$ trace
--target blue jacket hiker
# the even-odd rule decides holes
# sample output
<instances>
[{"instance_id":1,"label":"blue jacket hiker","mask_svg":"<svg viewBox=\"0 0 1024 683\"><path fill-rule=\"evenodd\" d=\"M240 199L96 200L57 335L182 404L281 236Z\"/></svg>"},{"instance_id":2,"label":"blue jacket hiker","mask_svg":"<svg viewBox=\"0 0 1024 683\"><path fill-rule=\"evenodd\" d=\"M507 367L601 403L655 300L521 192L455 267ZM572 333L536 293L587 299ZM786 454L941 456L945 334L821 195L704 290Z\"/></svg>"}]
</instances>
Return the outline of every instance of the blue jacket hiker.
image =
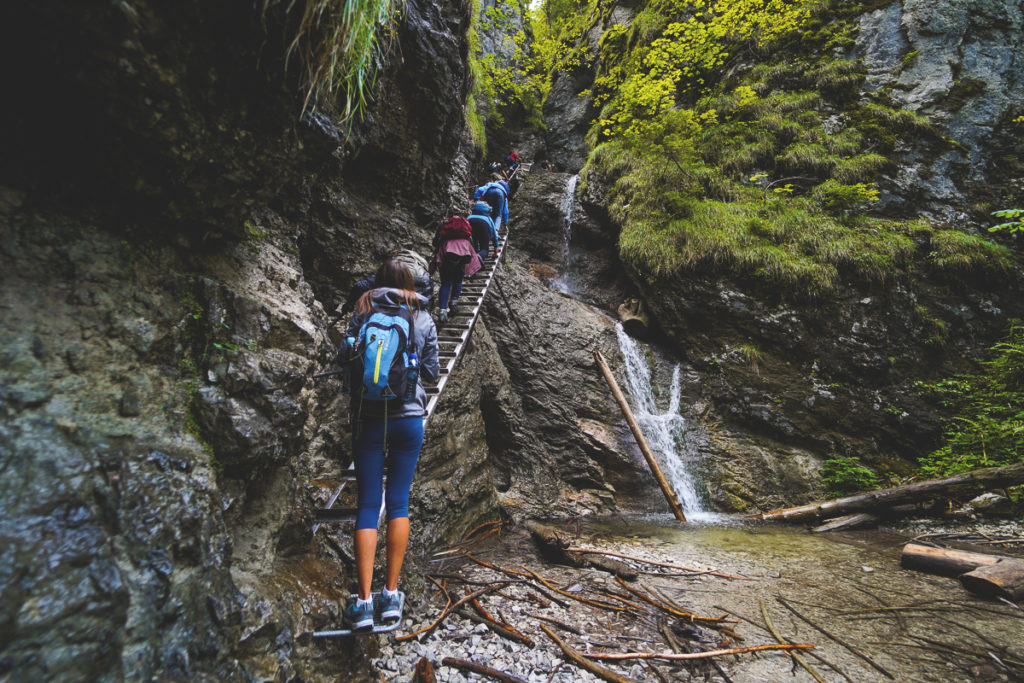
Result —
<instances>
[{"instance_id":1,"label":"blue jacket hiker","mask_svg":"<svg viewBox=\"0 0 1024 683\"><path fill-rule=\"evenodd\" d=\"M482 196L483 200L491 207L491 219L497 221L500 216L501 221L500 225L508 225L508 208L507 199L509 185L504 181L496 181L486 185Z\"/></svg>"},{"instance_id":2,"label":"blue jacket hiker","mask_svg":"<svg viewBox=\"0 0 1024 683\"><path fill-rule=\"evenodd\" d=\"M481 259L486 259L491 243L496 250L500 245L500 240L493 220L490 216L491 206L483 201L477 201L472 204L470 214L467 218L472 228L472 240L475 248Z\"/></svg>"},{"instance_id":3,"label":"blue jacket hiker","mask_svg":"<svg viewBox=\"0 0 1024 683\"><path fill-rule=\"evenodd\" d=\"M362 340L363 358L354 364L361 374L352 381L353 452L357 485L358 509L354 545L358 584L358 599L346 606L343 617L346 624L355 631L373 628L375 617L386 623L400 619L401 607L397 584L409 537L409 494L423 439L423 421L427 399L422 383L423 377L436 381L440 374L436 326L426 309L427 300L415 291L413 275L407 266L398 260L388 260L374 274L374 283L378 287L363 294L356 303L354 316L347 329L347 336ZM364 372L375 347L367 342L386 336L397 345L390 350L393 364L383 369L386 384L397 384L392 378L405 377L406 385L389 394L389 400L375 400L378 395L359 378L380 374L380 341L376 348L377 367ZM377 542L378 515L381 507L386 453L388 474L384 499L387 512L386 564L384 589L371 600L372 575ZM417 366L411 359L414 352L418 358L418 373L414 378L409 370ZM381 326L381 321L395 323Z\"/></svg>"}]
</instances>

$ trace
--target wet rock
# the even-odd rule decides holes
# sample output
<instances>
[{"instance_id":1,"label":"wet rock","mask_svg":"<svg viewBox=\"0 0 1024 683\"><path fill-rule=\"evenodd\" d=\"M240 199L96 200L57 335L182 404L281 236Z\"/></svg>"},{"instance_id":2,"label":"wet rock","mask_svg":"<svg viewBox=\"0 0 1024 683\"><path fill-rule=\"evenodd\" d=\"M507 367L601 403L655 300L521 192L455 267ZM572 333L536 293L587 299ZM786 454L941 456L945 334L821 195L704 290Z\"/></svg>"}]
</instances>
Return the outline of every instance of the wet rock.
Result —
<instances>
[{"instance_id":1,"label":"wet rock","mask_svg":"<svg viewBox=\"0 0 1024 683\"><path fill-rule=\"evenodd\" d=\"M976 512L989 516L1007 517L1015 514L1017 507L1012 500L1005 496L990 492L980 495L969 501L968 506Z\"/></svg>"}]
</instances>

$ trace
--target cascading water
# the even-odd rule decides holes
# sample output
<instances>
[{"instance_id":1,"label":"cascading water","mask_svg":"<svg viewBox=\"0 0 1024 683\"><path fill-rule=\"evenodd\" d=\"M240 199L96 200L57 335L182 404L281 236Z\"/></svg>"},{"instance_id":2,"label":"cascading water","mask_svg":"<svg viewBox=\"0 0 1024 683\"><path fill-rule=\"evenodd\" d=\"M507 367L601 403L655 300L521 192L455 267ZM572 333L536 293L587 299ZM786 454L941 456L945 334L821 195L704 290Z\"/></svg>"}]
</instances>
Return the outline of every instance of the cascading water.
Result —
<instances>
[{"instance_id":1,"label":"cascading water","mask_svg":"<svg viewBox=\"0 0 1024 683\"><path fill-rule=\"evenodd\" d=\"M670 389L670 401L667 411L659 412L655 400L650 369L639 344L625 332L621 324L616 324L616 332L626 367L628 389L632 400L632 408L643 433L666 475L689 521L713 518L713 514L705 510L697 493L689 468L690 464L696 461L696 455L686 447L686 421L680 413L681 382L679 364L674 367Z\"/></svg>"},{"instance_id":2,"label":"cascading water","mask_svg":"<svg viewBox=\"0 0 1024 683\"><path fill-rule=\"evenodd\" d=\"M552 287L565 293L572 293L573 289L571 281L570 269L572 262L572 255L570 249L572 226L575 204L575 193L579 176L574 174L569 180L560 202L560 210L563 217L563 240L562 259L564 266L564 270L561 276L552 281Z\"/></svg>"}]
</instances>

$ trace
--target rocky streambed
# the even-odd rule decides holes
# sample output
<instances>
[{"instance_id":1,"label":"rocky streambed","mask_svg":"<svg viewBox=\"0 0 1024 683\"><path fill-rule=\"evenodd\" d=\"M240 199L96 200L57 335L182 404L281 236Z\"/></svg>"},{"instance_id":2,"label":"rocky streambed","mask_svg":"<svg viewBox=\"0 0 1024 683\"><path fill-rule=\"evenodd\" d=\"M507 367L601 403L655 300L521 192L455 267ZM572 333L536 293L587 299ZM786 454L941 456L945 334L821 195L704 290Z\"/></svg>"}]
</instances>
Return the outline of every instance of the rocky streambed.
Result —
<instances>
[{"instance_id":1,"label":"rocky streambed","mask_svg":"<svg viewBox=\"0 0 1024 683\"><path fill-rule=\"evenodd\" d=\"M955 580L901 570L898 555L906 536L878 531L815 536L799 529L730 523L682 526L665 517L596 519L568 530L577 545L690 568L694 571L624 560L640 573L637 581L621 582L607 572L554 565L539 557L525 531L509 530L468 551L474 556L442 551L422 558L409 583L422 589L412 590L399 636L430 626L446 604L441 586L454 601L471 591L492 587L478 599L489 615L516 628L530 643L514 642L493 632L470 607L456 611L431 632L402 643L382 635L351 642L320 642L325 656L332 650L361 651L366 670L354 672L352 680L407 680L423 657L433 662L438 681L482 680L442 661L446 658L469 660L534 683L600 680L567 661L562 651L540 627L545 626L577 652L592 654L636 652L681 653L779 644L771 629L786 642L814 645L800 656L825 681L916 681L1019 680L1024 670L1024 612L1015 606L979 599L963 591ZM784 651L766 650L686 662L636 659L596 662L629 680L798 681L815 680ZM665 607L692 613L694 619L673 615Z\"/></svg>"}]
</instances>

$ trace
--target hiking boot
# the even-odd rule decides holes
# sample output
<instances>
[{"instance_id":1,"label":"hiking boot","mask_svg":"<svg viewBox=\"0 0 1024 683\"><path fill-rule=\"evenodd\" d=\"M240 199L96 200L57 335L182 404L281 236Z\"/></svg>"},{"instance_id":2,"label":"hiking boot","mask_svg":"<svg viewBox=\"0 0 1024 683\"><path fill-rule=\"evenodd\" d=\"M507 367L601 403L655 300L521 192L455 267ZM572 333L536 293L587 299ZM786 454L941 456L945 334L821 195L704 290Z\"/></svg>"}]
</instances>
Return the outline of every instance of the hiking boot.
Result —
<instances>
[{"instance_id":1,"label":"hiking boot","mask_svg":"<svg viewBox=\"0 0 1024 683\"><path fill-rule=\"evenodd\" d=\"M382 623L393 623L401 618L402 614L400 595L396 592L393 596L388 596L383 591L375 596L375 600L376 614Z\"/></svg>"},{"instance_id":2,"label":"hiking boot","mask_svg":"<svg viewBox=\"0 0 1024 683\"><path fill-rule=\"evenodd\" d=\"M441 309L438 314L438 322L443 323L448 323L448 309Z\"/></svg>"},{"instance_id":3,"label":"hiking boot","mask_svg":"<svg viewBox=\"0 0 1024 683\"><path fill-rule=\"evenodd\" d=\"M450 304L448 309L450 317L456 315L458 308L458 304L457 300L451 300Z\"/></svg>"},{"instance_id":4,"label":"hiking boot","mask_svg":"<svg viewBox=\"0 0 1024 683\"><path fill-rule=\"evenodd\" d=\"M374 609L372 601L364 605L360 606L358 601L354 600L345 607L343 614L343 623L354 631L368 630L373 628L374 624Z\"/></svg>"}]
</instances>

